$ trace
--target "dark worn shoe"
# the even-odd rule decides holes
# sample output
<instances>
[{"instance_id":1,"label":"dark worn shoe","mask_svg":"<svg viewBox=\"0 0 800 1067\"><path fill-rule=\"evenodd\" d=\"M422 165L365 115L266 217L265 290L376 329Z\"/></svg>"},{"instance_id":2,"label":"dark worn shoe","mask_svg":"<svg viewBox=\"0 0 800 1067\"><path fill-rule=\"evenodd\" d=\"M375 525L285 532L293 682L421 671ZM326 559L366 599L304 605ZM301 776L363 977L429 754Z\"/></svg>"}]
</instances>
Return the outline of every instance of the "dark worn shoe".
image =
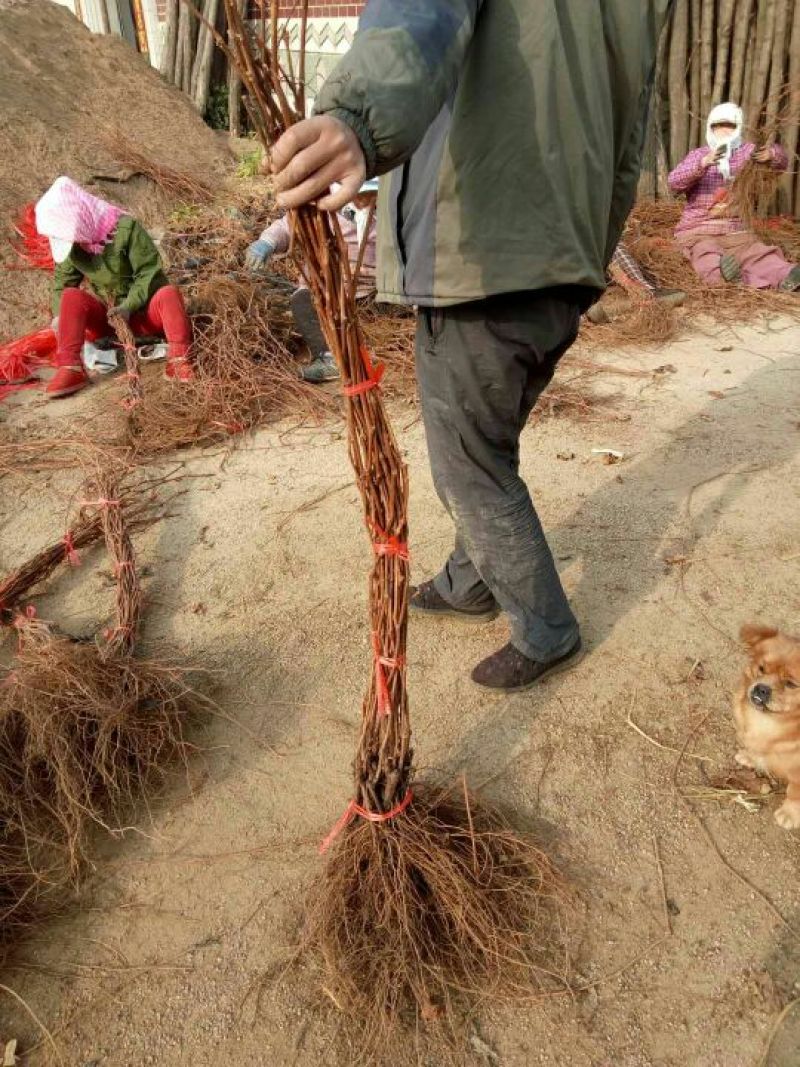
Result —
<instances>
[{"instance_id":1,"label":"dark worn shoe","mask_svg":"<svg viewBox=\"0 0 800 1067\"><path fill-rule=\"evenodd\" d=\"M792 292L800 290L800 266L796 265L792 269L788 276L780 284L779 288L781 291Z\"/></svg>"},{"instance_id":2,"label":"dark worn shoe","mask_svg":"<svg viewBox=\"0 0 800 1067\"><path fill-rule=\"evenodd\" d=\"M444 617L455 617L474 622L489 622L496 618L499 613L499 607L496 603L488 608L472 609L464 609L456 608L449 604L436 590L433 581L427 581L412 590L409 602L409 609L415 613L433 615Z\"/></svg>"},{"instance_id":3,"label":"dark worn shoe","mask_svg":"<svg viewBox=\"0 0 800 1067\"><path fill-rule=\"evenodd\" d=\"M547 676L569 669L577 664L584 654L580 639L571 650L558 659L549 663L541 663L526 656L510 643L478 664L472 672L471 678L477 685L499 692L511 693L526 690Z\"/></svg>"}]
</instances>

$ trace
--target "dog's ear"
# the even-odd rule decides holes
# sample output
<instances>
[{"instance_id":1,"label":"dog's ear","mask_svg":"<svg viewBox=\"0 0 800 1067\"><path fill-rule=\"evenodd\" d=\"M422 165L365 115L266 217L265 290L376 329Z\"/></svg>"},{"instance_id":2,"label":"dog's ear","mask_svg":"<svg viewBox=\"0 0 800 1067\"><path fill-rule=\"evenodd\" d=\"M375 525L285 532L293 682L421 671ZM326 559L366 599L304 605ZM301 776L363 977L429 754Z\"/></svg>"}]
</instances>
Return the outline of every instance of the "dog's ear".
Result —
<instances>
[{"instance_id":1,"label":"dog's ear","mask_svg":"<svg viewBox=\"0 0 800 1067\"><path fill-rule=\"evenodd\" d=\"M779 632L777 628L754 624L744 624L740 631L740 639L745 646L752 651L763 641L776 637Z\"/></svg>"}]
</instances>

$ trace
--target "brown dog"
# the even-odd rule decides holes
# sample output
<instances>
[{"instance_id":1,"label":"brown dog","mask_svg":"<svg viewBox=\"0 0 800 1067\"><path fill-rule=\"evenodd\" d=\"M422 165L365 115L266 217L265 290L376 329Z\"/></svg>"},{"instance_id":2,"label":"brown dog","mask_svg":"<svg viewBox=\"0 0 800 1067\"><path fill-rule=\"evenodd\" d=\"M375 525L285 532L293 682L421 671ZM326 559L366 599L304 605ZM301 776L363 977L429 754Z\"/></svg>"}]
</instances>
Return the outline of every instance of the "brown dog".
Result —
<instances>
[{"instance_id":1,"label":"brown dog","mask_svg":"<svg viewBox=\"0 0 800 1067\"><path fill-rule=\"evenodd\" d=\"M734 712L741 749L736 756L737 763L788 782L787 798L775 814L775 821L785 829L800 829L800 639L786 635L773 628L747 624L741 631L741 639L750 651L750 659L735 701Z\"/></svg>"}]
</instances>

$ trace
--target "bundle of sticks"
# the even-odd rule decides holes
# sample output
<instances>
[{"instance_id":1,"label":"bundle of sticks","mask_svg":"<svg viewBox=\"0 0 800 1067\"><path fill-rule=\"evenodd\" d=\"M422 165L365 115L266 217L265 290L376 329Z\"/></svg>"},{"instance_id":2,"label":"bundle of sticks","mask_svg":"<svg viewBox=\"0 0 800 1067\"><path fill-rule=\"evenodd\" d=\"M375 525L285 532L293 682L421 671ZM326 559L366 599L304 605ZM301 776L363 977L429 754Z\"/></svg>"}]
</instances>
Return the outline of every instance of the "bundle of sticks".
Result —
<instances>
[{"instance_id":1,"label":"bundle of sticks","mask_svg":"<svg viewBox=\"0 0 800 1067\"><path fill-rule=\"evenodd\" d=\"M302 263L328 343L341 370L347 413L348 445L374 558L368 590L372 656L353 771L353 796L321 847L328 856L324 874L308 899L307 943L320 953L326 968L326 987L360 1028L357 1058L384 1060L406 1024L439 1021L438 1034L455 1033L459 1005L495 994L527 995L554 985L551 950L558 939L554 912L561 890L561 878L542 850L469 795L465 785L437 787L432 781L415 781L406 673L407 607L409 590L408 477L381 395L382 367L366 347L355 296L356 285L336 217L309 206L292 212L293 250ZM225 0L231 46L230 59L240 74L251 119L267 152L287 128L305 116L303 54L297 74L280 62L278 4L273 0L269 26L252 35L235 0ZM300 4L303 22L309 6Z\"/></svg>"},{"instance_id":2,"label":"bundle of sticks","mask_svg":"<svg viewBox=\"0 0 800 1067\"><path fill-rule=\"evenodd\" d=\"M77 885L91 852L91 832L99 826L113 831L132 804L156 783L174 763L186 760L190 747L185 735L187 718L201 706L181 667L134 655L143 604L130 530L154 521L160 514L149 483L127 483L114 472L99 469L86 484L77 519L65 534L0 583L1 623L17 632L18 652L0 684L0 944L9 942L17 929L64 900L64 890ZM115 577L115 621L94 639L77 639L61 634L38 616L32 606L23 607L23 598L64 563L79 564L78 553L103 539Z\"/></svg>"}]
</instances>

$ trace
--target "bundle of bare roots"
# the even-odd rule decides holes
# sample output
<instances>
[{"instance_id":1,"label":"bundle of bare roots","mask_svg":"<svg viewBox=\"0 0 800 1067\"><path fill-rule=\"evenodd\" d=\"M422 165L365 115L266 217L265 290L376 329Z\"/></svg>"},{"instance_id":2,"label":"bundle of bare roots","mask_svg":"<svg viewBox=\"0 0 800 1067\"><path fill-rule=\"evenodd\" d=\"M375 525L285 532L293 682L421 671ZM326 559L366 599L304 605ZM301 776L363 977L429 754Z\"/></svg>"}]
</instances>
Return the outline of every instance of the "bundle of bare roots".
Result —
<instances>
[{"instance_id":1,"label":"bundle of bare roots","mask_svg":"<svg viewBox=\"0 0 800 1067\"><path fill-rule=\"evenodd\" d=\"M548 905L558 908L558 879L546 857L507 827L498 825L478 802L454 803L413 782L414 774L405 659L409 585L407 472L381 396L383 372L366 345L347 249L334 217L307 206L292 214L295 253L300 259L330 348L341 370L347 413L348 445L375 559L368 588L372 657L355 762L353 798L324 844L329 858L308 905L308 943L325 961L327 986L341 990L340 1004L363 1034L358 1055L386 1062L387 1050L409 1020L432 1023L445 1017L454 1028L460 1010L491 994L509 993L526 998L542 992L545 947L558 940L560 925ZM253 123L266 149L305 112L303 62L296 78L279 64L278 0L271 5L271 46L245 25L237 0L225 0L231 44L230 59L241 75ZM309 7L304 1L299 14L304 21Z\"/></svg>"},{"instance_id":2,"label":"bundle of bare roots","mask_svg":"<svg viewBox=\"0 0 800 1067\"><path fill-rule=\"evenodd\" d=\"M359 1022L361 1044L357 1059L401 1062L408 1034L430 1023L434 1041L452 1045L459 1035L462 1013L486 998L501 1000L562 993L569 988L562 913L566 890L562 877L536 842L513 830L505 819L468 795L417 784L408 810L392 822L391 831L359 819L342 835L322 880L308 896L308 941L321 952L326 966L326 989L336 1004Z\"/></svg>"},{"instance_id":3,"label":"bundle of bare roots","mask_svg":"<svg viewBox=\"0 0 800 1067\"><path fill-rule=\"evenodd\" d=\"M178 383L164 378L161 367L129 370L119 401L124 408L127 430L124 440L138 459L164 455L184 447L203 446L227 440L272 419L289 414L312 418L336 407L331 396L301 381L296 360L286 343L288 331L287 313L259 282L221 277L210 279L196 289L194 300L192 363L195 371L193 381ZM130 342L124 335L124 324L115 323L124 346L128 351ZM138 389L131 393L131 382L138 383Z\"/></svg>"},{"instance_id":4,"label":"bundle of bare roots","mask_svg":"<svg viewBox=\"0 0 800 1067\"><path fill-rule=\"evenodd\" d=\"M120 130L116 130L101 134L99 138L101 144L110 154L116 162L150 179L171 197L193 204L201 204L210 203L214 198L215 193L210 185L188 172L175 170L166 166L158 164L138 150L135 144Z\"/></svg>"},{"instance_id":5,"label":"bundle of bare roots","mask_svg":"<svg viewBox=\"0 0 800 1067\"><path fill-rule=\"evenodd\" d=\"M134 802L151 791L174 766L188 759L187 720L202 707L185 668L133 655L141 615L142 599L129 530L137 506L118 476L99 471L89 488L92 499L83 503L78 521L72 528L68 554L97 534L98 522L117 578L115 622L94 640L77 640L58 634L29 609L17 612L9 624L18 632L19 650L0 687L0 854L10 861L0 867L0 940L11 938L17 925L58 899L64 887L76 884L89 856L91 832L98 826L117 832ZM55 550L38 554L39 563L18 569L16 579L2 587L17 594L24 584L51 571Z\"/></svg>"},{"instance_id":6,"label":"bundle of bare roots","mask_svg":"<svg viewBox=\"0 0 800 1067\"><path fill-rule=\"evenodd\" d=\"M725 213L740 219L748 229L754 229L758 221L766 218L774 202L783 174L768 164L759 163L750 158L733 180L729 194L725 203Z\"/></svg>"}]
</instances>

